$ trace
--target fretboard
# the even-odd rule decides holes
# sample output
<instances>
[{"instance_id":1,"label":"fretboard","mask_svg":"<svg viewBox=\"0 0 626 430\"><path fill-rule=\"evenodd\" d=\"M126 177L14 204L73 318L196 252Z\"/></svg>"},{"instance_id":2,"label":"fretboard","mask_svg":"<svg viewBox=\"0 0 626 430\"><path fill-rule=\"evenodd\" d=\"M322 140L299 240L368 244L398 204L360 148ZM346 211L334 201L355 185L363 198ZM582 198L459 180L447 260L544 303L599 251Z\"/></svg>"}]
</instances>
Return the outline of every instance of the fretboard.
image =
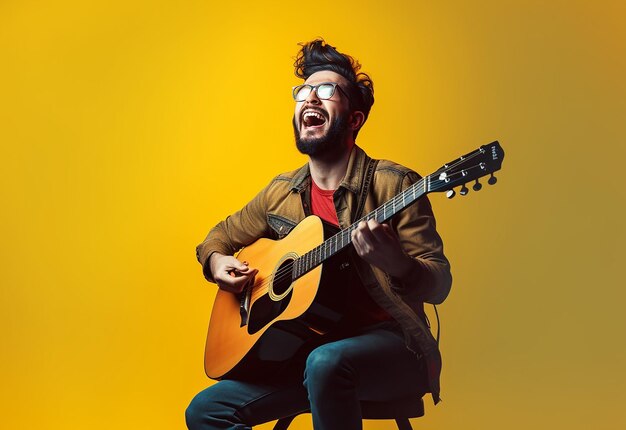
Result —
<instances>
[{"instance_id":1,"label":"fretboard","mask_svg":"<svg viewBox=\"0 0 626 430\"><path fill-rule=\"evenodd\" d=\"M292 279L296 279L300 277L321 264L326 260L351 244L351 235L361 221L366 221L374 219L380 223L385 222L420 198L429 191L430 175L417 181L399 194L352 224L347 228L340 231L315 248L296 259L293 263Z\"/></svg>"}]
</instances>

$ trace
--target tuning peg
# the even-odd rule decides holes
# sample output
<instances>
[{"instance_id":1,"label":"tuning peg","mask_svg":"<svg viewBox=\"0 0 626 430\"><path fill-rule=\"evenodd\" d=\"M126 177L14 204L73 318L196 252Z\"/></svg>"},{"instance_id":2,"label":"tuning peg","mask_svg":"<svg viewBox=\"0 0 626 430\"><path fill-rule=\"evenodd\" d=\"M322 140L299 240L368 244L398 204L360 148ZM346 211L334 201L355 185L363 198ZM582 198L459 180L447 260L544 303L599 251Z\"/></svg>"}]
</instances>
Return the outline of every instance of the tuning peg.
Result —
<instances>
[{"instance_id":1,"label":"tuning peg","mask_svg":"<svg viewBox=\"0 0 626 430\"><path fill-rule=\"evenodd\" d=\"M491 175L489 179L488 178L488 183L489 185L493 185L497 182L497 178L495 177L493 173L491 173Z\"/></svg>"},{"instance_id":2,"label":"tuning peg","mask_svg":"<svg viewBox=\"0 0 626 430\"><path fill-rule=\"evenodd\" d=\"M456 194L456 193L453 189L449 189L451 190L447 191L446 196L448 199L452 199Z\"/></svg>"},{"instance_id":3,"label":"tuning peg","mask_svg":"<svg viewBox=\"0 0 626 430\"><path fill-rule=\"evenodd\" d=\"M460 194L460 195L464 196L468 194L469 190L464 183L459 192Z\"/></svg>"},{"instance_id":4,"label":"tuning peg","mask_svg":"<svg viewBox=\"0 0 626 430\"><path fill-rule=\"evenodd\" d=\"M472 187L474 191L478 191L482 188L482 184L476 179L475 183Z\"/></svg>"}]
</instances>

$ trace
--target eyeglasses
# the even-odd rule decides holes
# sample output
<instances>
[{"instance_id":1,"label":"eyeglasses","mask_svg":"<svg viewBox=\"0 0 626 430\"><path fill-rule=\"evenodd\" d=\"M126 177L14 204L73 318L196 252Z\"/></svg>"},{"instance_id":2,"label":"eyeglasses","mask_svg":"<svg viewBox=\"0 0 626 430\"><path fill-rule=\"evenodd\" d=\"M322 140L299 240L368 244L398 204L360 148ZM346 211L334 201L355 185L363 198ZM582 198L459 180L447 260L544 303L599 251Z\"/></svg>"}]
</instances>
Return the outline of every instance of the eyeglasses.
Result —
<instances>
[{"instance_id":1,"label":"eyeglasses","mask_svg":"<svg viewBox=\"0 0 626 430\"><path fill-rule=\"evenodd\" d=\"M295 101L300 102L305 101L311 93L313 91L315 91L317 97L322 100L327 100L331 98L334 94L336 87L350 100L350 98L338 83L328 83L323 83L316 85L304 84L293 87L292 95Z\"/></svg>"}]
</instances>

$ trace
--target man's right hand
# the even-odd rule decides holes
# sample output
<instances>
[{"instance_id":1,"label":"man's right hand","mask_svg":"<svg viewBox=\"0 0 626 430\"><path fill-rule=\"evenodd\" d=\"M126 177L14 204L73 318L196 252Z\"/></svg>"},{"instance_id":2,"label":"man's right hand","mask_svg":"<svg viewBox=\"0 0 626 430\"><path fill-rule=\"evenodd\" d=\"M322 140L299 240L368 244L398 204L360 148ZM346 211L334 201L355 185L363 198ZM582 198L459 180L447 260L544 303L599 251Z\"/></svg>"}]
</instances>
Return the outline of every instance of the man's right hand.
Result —
<instances>
[{"instance_id":1,"label":"man's right hand","mask_svg":"<svg viewBox=\"0 0 626 430\"><path fill-rule=\"evenodd\" d=\"M232 293L240 293L249 282L254 282L254 276L258 273L258 269L253 269L249 267L247 262L241 262L232 256L227 256L216 252L211 255L209 263L212 275L219 288Z\"/></svg>"}]
</instances>

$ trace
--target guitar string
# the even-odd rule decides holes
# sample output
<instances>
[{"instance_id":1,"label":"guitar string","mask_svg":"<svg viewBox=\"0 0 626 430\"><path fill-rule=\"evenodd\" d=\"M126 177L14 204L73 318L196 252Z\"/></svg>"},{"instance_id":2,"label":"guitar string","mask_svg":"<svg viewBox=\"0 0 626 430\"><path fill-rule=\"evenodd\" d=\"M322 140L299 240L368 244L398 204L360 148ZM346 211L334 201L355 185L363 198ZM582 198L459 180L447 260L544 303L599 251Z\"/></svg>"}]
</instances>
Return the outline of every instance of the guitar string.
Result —
<instances>
[{"instance_id":1,"label":"guitar string","mask_svg":"<svg viewBox=\"0 0 626 430\"><path fill-rule=\"evenodd\" d=\"M315 260L317 260L317 255L325 254L327 249L332 247L331 241L338 242L335 238L343 234L349 236L346 244L342 248L351 244L351 234L357 227L360 222L364 220L373 218L378 216L381 210L385 213L384 207L390 205L393 207L403 199L402 197L403 192L393 198L375 210L353 223L346 229L339 232L316 247L299 257L302 258L309 253L313 253ZM255 290L251 296L251 299L265 294L270 288L264 288L267 284L284 281L286 277L292 275L293 267L293 261L290 267L286 266L282 267L274 273L269 275L262 283L253 287ZM414 184L418 188L423 188L424 177ZM329 257L321 257L322 261ZM315 267L322 263L320 262L315 264ZM308 269L303 274L311 270L312 269ZM323 243L329 243L326 245Z\"/></svg>"},{"instance_id":2,"label":"guitar string","mask_svg":"<svg viewBox=\"0 0 626 430\"><path fill-rule=\"evenodd\" d=\"M332 240L345 232L351 233L361 221L371 219L380 216L381 208L384 215L387 207L391 205L394 209L397 203L402 202L403 208L407 206L403 195L410 194L409 187L401 193L395 196L390 200L354 223L345 230L341 231L318 246L309 251L318 254L322 254L322 248L326 249L332 246ZM460 164L464 163L481 154L480 150L448 166L445 170L452 170ZM279 269L274 275L276 280L282 280L283 276L289 274L289 269L283 270ZM423 188L424 181L432 175L430 175L425 178L422 178L410 187L415 190ZM431 187L430 191L436 191L447 186L445 182L439 187L435 186ZM467 168L464 170L469 170L479 166L479 164ZM457 172L450 175L450 177L461 174L463 172ZM349 237L348 244L352 241ZM411 204L418 198L414 198ZM323 257L322 260L326 259L328 257ZM323 244L328 242L328 246ZM260 283L259 287L264 285Z\"/></svg>"},{"instance_id":3,"label":"guitar string","mask_svg":"<svg viewBox=\"0 0 626 430\"><path fill-rule=\"evenodd\" d=\"M319 245L306 253L315 252L315 260L317 260L317 254L321 255L322 251L331 246L330 242L336 237L347 232L351 233L361 221L379 217L378 216L381 208L385 214L385 208L390 202L393 209L398 202L402 201L404 207L409 206L404 204L405 198L403 197L410 188L408 188L401 193L395 196L389 201L374 210L354 223L345 230L339 232L320 245ZM251 300L256 299L269 291L269 284L279 281L284 281L287 276L292 276L294 262L298 260L294 260L289 264L284 266L274 273L269 275L261 284L252 286L253 290L251 293ZM485 152L475 151L474 153L453 163L446 168L448 171L453 169L462 163L464 163ZM422 178L411 186L412 189L422 188L424 181L432 175L430 175L425 178ZM429 191L437 191L447 187L447 183L444 182L441 186L430 187ZM462 174L462 171L448 175L451 177ZM468 170L481 166L478 164L463 170ZM348 238L348 243L344 247L351 243L351 238ZM413 200L411 204L423 196ZM329 257L321 257L322 261ZM318 266L321 261L313 266L314 267ZM302 273L304 274L311 270L312 268ZM323 245L328 242L330 245ZM489 173L486 172L484 176Z\"/></svg>"},{"instance_id":4,"label":"guitar string","mask_svg":"<svg viewBox=\"0 0 626 430\"><path fill-rule=\"evenodd\" d=\"M405 199L401 196L410 188L407 188L404 192L399 194L386 203L351 225L351 226L335 235L327 240L328 245L322 244L308 252L313 252L317 261L317 254L321 255L326 254L325 250L332 246L331 241L339 235L354 230L360 221L373 218L378 216L381 208L385 214L384 207L389 205L390 201L395 209L395 203L400 203L401 200L403 204ZM287 276L292 276L294 263L292 260L291 264L284 266L274 273L269 276L260 284L253 286L254 289L251 295L251 299L255 299L269 291L269 284L272 283L284 281ZM423 187L424 177L411 186L414 188L419 188ZM436 191L447 187L446 182L439 186L431 187L430 191ZM465 162L477 155L475 154L460 161ZM475 165L465 169L468 170L478 167L480 165ZM461 174L463 172L457 172L450 175L450 177ZM329 257L325 256L320 258L323 261ZM456 164L452 164L448 169L454 168ZM348 242L344 247L350 245L351 239ZM410 204L414 203L418 199L414 199ZM314 268L322 262L316 263ZM303 272L307 273L310 269Z\"/></svg>"},{"instance_id":5,"label":"guitar string","mask_svg":"<svg viewBox=\"0 0 626 430\"><path fill-rule=\"evenodd\" d=\"M409 188L393 198L389 201L360 219L345 230L338 233L323 243L329 242L328 245L321 244L308 252L313 252L317 261L317 254L321 255L327 253L324 251L333 245L329 243L336 237L345 232L351 233L361 221L378 217L381 208L385 214L385 206L389 206L390 201L392 208L395 208L395 203L406 200L401 196L406 193ZM274 273L269 276L261 283L252 287L251 300L256 299L269 291L269 284L284 281L288 276L292 276L294 263L292 260L291 264L284 266ZM476 153L457 162L449 166L446 170L451 170L459 164L463 163L480 154L478 151ZM427 178L422 178L411 187L416 189L423 187L423 181ZM430 191L437 191L447 187L446 182L439 186L430 187ZM469 170L480 166L479 164L470 167L464 170ZM461 174L463 172L457 172L448 176L451 177ZM314 267L318 266L322 262L320 261L313 266ZM344 247L350 245L351 237L348 242ZM414 203L418 199L414 199L410 204ZM321 257L322 261L329 257ZM312 268L303 273L308 273Z\"/></svg>"}]
</instances>

